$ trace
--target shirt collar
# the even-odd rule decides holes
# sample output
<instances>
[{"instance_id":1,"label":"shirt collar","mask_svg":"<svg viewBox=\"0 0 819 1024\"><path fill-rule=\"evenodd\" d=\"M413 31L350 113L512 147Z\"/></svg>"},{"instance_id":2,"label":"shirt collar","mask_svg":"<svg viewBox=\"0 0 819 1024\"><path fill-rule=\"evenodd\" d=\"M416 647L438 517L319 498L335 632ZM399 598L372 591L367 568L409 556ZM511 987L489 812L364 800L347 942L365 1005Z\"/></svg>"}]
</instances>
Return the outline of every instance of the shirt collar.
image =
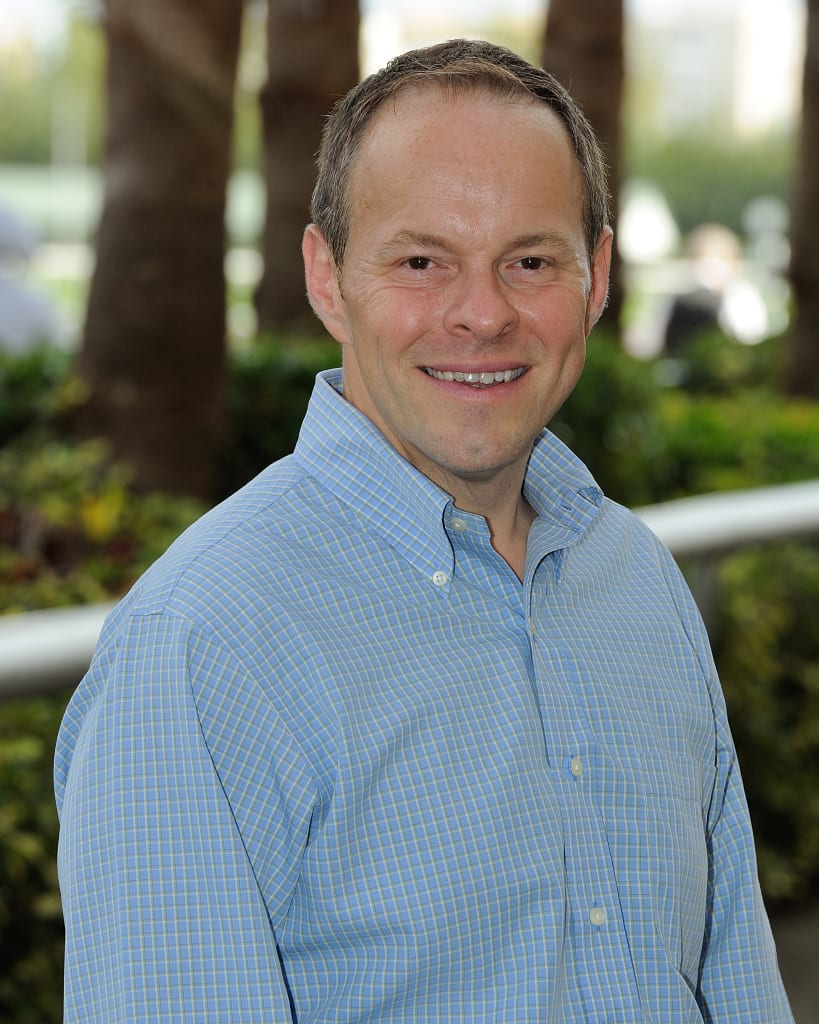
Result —
<instances>
[{"instance_id":1,"label":"shirt collar","mask_svg":"<svg viewBox=\"0 0 819 1024\"><path fill-rule=\"evenodd\" d=\"M578 536L584 533L602 505L603 494L586 466L567 446L548 430L544 430L536 439L527 469L523 493L540 518L552 522L555 526Z\"/></svg>"},{"instance_id":2,"label":"shirt collar","mask_svg":"<svg viewBox=\"0 0 819 1024\"><path fill-rule=\"evenodd\" d=\"M397 452L370 420L343 398L341 369L319 372L294 454L316 480L357 515L372 532L382 535L399 554L430 578L443 571L451 579L454 566L454 554L443 524L447 508L453 498L416 469ZM589 526L602 502L602 494L585 465L552 433L545 429L536 440L527 469L523 493L538 515L537 544L542 554L575 544Z\"/></svg>"},{"instance_id":3,"label":"shirt collar","mask_svg":"<svg viewBox=\"0 0 819 1024\"><path fill-rule=\"evenodd\" d=\"M343 398L341 369L319 373L294 453L316 480L356 514L369 530L384 537L392 548L429 578L440 572L452 579L454 555L443 525L444 512L452 498L403 458L369 419Z\"/></svg>"},{"instance_id":4,"label":"shirt collar","mask_svg":"<svg viewBox=\"0 0 819 1024\"><path fill-rule=\"evenodd\" d=\"M602 505L603 495L584 463L551 432L545 429L537 438L531 454L524 484L525 496L538 515L528 536L525 583L530 584L537 568L546 557L554 554L552 569L556 579L562 575L566 549L572 547L585 535Z\"/></svg>"}]
</instances>

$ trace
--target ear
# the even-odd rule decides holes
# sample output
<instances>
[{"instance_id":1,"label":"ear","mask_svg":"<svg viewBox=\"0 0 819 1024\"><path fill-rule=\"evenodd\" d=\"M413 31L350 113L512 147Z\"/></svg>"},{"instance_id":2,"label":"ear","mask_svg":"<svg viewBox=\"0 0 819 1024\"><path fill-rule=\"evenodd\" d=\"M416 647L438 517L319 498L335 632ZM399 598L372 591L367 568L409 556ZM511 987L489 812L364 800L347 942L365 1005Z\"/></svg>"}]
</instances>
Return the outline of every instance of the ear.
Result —
<instances>
[{"instance_id":1,"label":"ear","mask_svg":"<svg viewBox=\"0 0 819 1024\"><path fill-rule=\"evenodd\" d=\"M592 256L591 267L591 287L586 312L585 330L587 336L602 314L605 308L608 295L609 279L613 239L613 230L607 225L601 233Z\"/></svg>"},{"instance_id":2,"label":"ear","mask_svg":"<svg viewBox=\"0 0 819 1024\"><path fill-rule=\"evenodd\" d=\"M339 344L345 344L349 339L345 302L341 293L336 265L326 241L316 224L309 224L305 230L302 242L302 252L304 263L307 294L312 308L327 330Z\"/></svg>"}]
</instances>

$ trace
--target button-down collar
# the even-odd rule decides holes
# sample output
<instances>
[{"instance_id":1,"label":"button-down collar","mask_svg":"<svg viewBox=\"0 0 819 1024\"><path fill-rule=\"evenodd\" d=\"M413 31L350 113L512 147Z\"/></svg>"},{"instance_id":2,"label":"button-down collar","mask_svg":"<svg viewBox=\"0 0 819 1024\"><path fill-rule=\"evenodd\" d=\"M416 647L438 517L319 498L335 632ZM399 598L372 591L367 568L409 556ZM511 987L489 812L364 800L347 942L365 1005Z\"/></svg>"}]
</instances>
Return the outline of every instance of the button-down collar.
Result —
<instances>
[{"instance_id":1,"label":"button-down collar","mask_svg":"<svg viewBox=\"0 0 819 1024\"><path fill-rule=\"evenodd\" d=\"M444 525L453 498L399 455L380 431L358 410L343 398L342 372L337 369L320 373L294 454L322 484L431 581L440 591L445 592L454 572L454 553ZM524 493L540 519L531 536L530 571L550 552L573 545L589 526L600 507L603 496L585 466L550 431L544 431L535 442L527 470ZM327 423L338 425L332 433L327 432ZM450 527L458 529L450 517Z\"/></svg>"}]
</instances>

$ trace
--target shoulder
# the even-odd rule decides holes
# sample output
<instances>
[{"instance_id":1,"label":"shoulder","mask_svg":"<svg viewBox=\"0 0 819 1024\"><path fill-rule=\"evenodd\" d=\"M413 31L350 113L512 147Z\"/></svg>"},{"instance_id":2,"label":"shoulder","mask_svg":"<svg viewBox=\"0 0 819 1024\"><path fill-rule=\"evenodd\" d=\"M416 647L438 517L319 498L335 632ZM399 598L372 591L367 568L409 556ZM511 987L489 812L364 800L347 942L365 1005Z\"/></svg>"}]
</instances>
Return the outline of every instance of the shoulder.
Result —
<instances>
[{"instance_id":1,"label":"shoulder","mask_svg":"<svg viewBox=\"0 0 819 1024\"><path fill-rule=\"evenodd\" d=\"M662 604L671 609L683 628L702 666L703 672L709 678L714 675L709 639L699 610L682 571L670 551L642 519L633 511L607 498L603 502L599 514L584 539L589 548L587 557L597 568L597 573L611 573L623 595L639 595L646 607Z\"/></svg>"},{"instance_id":2,"label":"shoulder","mask_svg":"<svg viewBox=\"0 0 819 1024\"><path fill-rule=\"evenodd\" d=\"M654 531L646 520L641 516L640 511L625 506L606 496L602 496L598 515L591 522L586 540L595 545L610 547L625 555L649 560L662 567L664 571L669 568L674 576L679 572L674 557L667 546Z\"/></svg>"},{"instance_id":3,"label":"shoulder","mask_svg":"<svg viewBox=\"0 0 819 1024\"><path fill-rule=\"evenodd\" d=\"M138 581L109 618L102 638L111 637L133 616L164 615L186 620L193 626L218 633L224 623L234 627L240 619L252 615L253 606L270 605L287 580L292 578L323 537L338 530L332 498L291 455L271 466L229 498L205 514L178 537Z\"/></svg>"}]
</instances>

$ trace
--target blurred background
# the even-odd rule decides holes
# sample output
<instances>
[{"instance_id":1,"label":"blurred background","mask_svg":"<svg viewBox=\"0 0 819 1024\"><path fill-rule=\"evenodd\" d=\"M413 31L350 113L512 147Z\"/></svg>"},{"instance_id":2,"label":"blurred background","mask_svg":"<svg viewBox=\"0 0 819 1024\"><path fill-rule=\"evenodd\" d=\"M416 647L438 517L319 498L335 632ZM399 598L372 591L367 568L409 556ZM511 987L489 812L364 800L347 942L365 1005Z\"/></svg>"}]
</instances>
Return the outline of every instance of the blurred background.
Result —
<instances>
[{"instance_id":1,"label":"blurred background","mask_svg":"<svg viewBox=\"0 0 819 1024\"><path fill-rule=\"evenodd\" d=\"M712 492L734 492L819 479L819 0L361 0L25 0L0 0L0 615L96 604L117 598L192 519L292 447L316 371L338 362L337 347L323 335L305 303L300 251L322 118L348 87L404 49L458 35L492 39L551 69L582 103L606 147L615 202L617 255L610 307L591 340L585 378L551 427L580 453L611 498L636 507ZM819 528L809 538L774 538L681 561L705 617L724 684L756 829L761 878L798 1024L819 1023ZM0 695L0 1019L18 1024L60 1020L62 938L55 864L57 826L51 791L52 742L71 687L13 685Z\"/></svg>"}]
</instances>

